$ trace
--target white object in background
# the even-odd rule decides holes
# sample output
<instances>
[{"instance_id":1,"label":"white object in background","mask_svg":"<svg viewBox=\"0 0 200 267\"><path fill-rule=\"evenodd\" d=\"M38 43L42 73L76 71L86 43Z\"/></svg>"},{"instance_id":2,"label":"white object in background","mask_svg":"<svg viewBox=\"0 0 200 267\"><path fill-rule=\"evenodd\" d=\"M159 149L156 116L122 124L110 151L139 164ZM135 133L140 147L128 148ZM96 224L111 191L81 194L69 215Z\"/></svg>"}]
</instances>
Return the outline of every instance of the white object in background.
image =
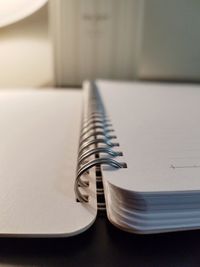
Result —
<instances>
[{"instance_id":1,"label":"white object in background","mask_svg":"<svg viewBox=\"0 0 200 267\"><path fill-rule=\"evenodd\" d=\"M200 44L200 35L199 31L200 25L200 8L199 1L193 0L189 1L175 0L177 1L154 0L145 0L143 20L143 26L141 30L141 40L138 71L138 77L148 79L166 79L196 80L200 80L200 54L199 50Z\"/></svg>"},{"instance_id":2,"label":"white object in background","mask_svg":"<svg viewBox=\"0 0 200 267\"><path fill-rule=\"evenodd\" d=\"M79 84L84 79L104 78L115 79L132 79L136 78L145 79L163 79L200 80L200 59L199 55L200 37L199 32L200 22L200 18L199 14L200 10L199 2L195 0L187 1L178 0L174 1L156 0L86 0L50 0L51 12L51 17L54 49L55 65L55 83L59 85L72 84Z\"/></svg>"},{"instance_id":3,"label":"white object in background","mask_svg":"<svg viewBox=\"0 0 200 267\"><path fill-rule=\"evenodd\" d=\"M48 1L46 0L13 0L0 0L0 27L6 26L10 24L14 23L32 14L43 6Z\"/></svg>"},{"instance_id":4,"label":"white object in background","mask_svg":"<svg viewBox=\"0 0 200 267\"><path fill-rule=\"evenodd\" d=\"M143 6L143 0L94 0L50 0L50 23L54 52L55 78L55 84L60 86L67 85L80 85L83 80L88 79L102 78L123 79L134 79L136 71L135 68L137 62L138 40L141 38L136 38L140 24Z\"/></svg>"}]
</instances>

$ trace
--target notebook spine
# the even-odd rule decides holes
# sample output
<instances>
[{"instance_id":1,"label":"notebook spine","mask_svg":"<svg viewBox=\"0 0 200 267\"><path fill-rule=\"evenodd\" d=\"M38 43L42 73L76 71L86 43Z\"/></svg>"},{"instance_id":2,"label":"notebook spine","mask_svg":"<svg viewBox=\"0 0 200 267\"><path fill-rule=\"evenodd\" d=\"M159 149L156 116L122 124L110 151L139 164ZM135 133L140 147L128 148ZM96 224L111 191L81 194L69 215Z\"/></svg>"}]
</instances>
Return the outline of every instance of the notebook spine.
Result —
<instances>
[{"instance_id":1,"label":"notebook spine","mask_svg":"<svg viewBox=\"0 0 200 267\"><path fill-rule=\"evenodd\" d=\"M123 155L122 151L116 151L115 148L119 146L119 143L111 141L117 138L116 135L112 135L113 129L110 120L107 115L101 99L97 89L95 83L90 83L88 87L86 96L81 129L79 145L77 164L77 171L75 183L75 194L78 202L89 202L89 195L83 193L82 188L87 188L89 185L89 180L87 180L87 175L91 168L96 168L95 170L96 174L97 200L98 209L101 210L105 209L105 203L104 194L101 171L101 165L107 165L111 166L115 168L125 168L127 167L126 163L122 162L118 162L115 158Z\"/></svg>"}]
</instances>

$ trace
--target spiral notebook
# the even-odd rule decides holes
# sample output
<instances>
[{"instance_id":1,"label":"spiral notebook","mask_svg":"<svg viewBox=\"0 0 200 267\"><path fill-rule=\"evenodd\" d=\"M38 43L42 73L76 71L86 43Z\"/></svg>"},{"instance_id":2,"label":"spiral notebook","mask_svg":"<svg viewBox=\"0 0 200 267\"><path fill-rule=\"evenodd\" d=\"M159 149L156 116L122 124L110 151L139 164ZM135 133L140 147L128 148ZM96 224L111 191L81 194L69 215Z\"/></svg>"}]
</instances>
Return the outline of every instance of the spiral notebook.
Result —
<instances>
[{"instance_id":1,"label":"spiral notebook","mask_svg":"<svg viewBox=\"0 0 200 267\"><path fill-rule=\"evenodd\" d=\"M90 227L95 221L98 212L105 212L110 222L125 231L144 234L194 229L200 228L200 129L199 124L200 104L200 93L199 86L191 85L117 82L109 81L98 81L83 83L83 90L29 90L17 91L5 90L0 92L0 122L1 126L0 137L0 212L1 216L0 225L0 236L51 237L65 237L78 234Z\"/></svg>"}]
</instances>

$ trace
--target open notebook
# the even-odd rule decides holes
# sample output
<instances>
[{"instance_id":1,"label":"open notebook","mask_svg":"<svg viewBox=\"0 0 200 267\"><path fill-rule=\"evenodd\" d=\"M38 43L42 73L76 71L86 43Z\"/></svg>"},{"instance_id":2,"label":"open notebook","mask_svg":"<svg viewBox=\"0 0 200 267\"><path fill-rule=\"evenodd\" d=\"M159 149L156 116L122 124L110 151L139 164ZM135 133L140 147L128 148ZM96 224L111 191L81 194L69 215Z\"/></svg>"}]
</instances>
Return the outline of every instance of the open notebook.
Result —
<instances>
[{"instance_id":1,"label":"open notebook","mask_svg":"<svg viewBox=\"0 0 200 267\"><path fill-rule=\"evenodd\" d=\"M200 90L198 86L193 85L174 85L146 83L131 83L104 81L98 81L94 83L85 82L82 90L54 90L0 91L0 184L0 236L69 236L77 234L87 229L95 220L97 213L97 209L105 209L109 220L115 225L124 230L136 233L155 233L200 228L200 129L199 124L200 104Z\"/></svg>"}]
</instances>

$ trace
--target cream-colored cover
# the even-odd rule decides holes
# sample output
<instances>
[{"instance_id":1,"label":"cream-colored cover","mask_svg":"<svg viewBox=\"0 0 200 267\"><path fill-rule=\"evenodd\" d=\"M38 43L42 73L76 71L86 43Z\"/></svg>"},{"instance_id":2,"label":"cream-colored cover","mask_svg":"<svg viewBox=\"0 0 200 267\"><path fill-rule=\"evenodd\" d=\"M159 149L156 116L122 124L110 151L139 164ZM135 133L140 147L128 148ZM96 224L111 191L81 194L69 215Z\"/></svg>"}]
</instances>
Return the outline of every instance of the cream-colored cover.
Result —
<instances>
[{"instance_id":1,"label":"cream-colored cover","mask_svg":"<svg viewBox=\"0 0 200 267\"><path fill-rule=\"evenodd\" d=\"M90 200L89 204L85 204L77 203L74 194L74 183L76 171L77 155L78 145L80 130L82 106L82 92L73 90L47 90L43 91L31 90L15 91L10 90L0 91L0 212L0 235L11 236L68 236L76 234L88 228L96 218L96 202L95 191L95 181L91 178L90 189Z\"/></svg>"}]
</instances>

